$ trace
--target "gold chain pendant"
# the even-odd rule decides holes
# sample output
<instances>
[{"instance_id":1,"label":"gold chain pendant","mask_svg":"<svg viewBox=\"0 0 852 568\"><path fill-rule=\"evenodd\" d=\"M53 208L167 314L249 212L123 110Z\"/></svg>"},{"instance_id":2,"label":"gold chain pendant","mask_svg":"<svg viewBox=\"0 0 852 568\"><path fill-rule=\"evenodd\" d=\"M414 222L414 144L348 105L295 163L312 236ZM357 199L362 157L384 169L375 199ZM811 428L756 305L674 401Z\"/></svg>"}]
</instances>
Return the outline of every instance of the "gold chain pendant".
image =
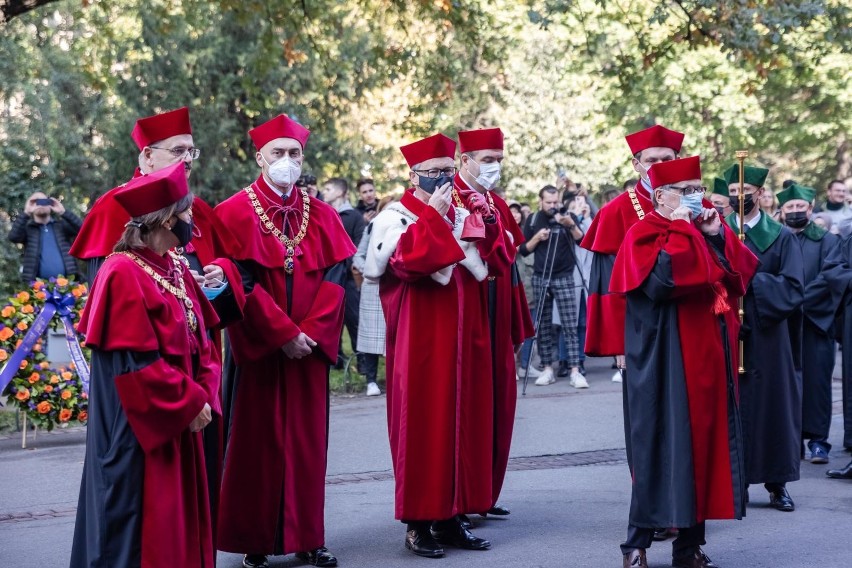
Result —
<instances>
[{"instance_id":1,"label":"gold chain pendant","mask_svg":"<svg viewBox=\"0 0 852 568\"><path fill-rule=\"evenodd\" d=\"M645 216L645 213L639 201L634 188L628 188L627 191L632 202L634 209L636 212L639 220L643 220Z\"/></svg>"},{"instance_id":2,"label":"gold chain pendant","mask_svg":"<svg viewBox=\"0 0 852 568\"><path fill-rule=\"evenodd\" d=\"M255 192L250 185L244 189L248 196L255 212L266 229L276 237L284 246L285 250L284 269L287 274L292 274L294 271L294 261L295 249L305 236L309 221L310 203L310 198L305 190L300 189L303 203L303 215L300 228L296 236L292 239L288 238L283 232L277 229L266 214Z\"/></svg>"}]
</instances>

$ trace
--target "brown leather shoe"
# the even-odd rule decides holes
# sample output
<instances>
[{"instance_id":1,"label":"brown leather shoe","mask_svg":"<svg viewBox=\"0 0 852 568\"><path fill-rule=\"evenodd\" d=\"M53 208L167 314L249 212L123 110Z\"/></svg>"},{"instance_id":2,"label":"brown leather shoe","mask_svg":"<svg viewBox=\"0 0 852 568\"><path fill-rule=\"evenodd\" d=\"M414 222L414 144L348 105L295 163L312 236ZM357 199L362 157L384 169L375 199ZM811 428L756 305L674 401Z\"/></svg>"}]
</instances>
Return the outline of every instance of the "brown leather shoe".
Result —
<instances>
[{"instance_id":1,"label":"brown leather shoe","mask_svg":"<svg viewBox=\"0 0 852 568\"><path fill-rule=\"evenodd\" d=\"M718 566L699 548L694 554L686 557L673 558L672 563L672 568L718 568Z\"/></svg>"},{"instance_id":2,"label":"brown leather shoe","mask_svg":"<svg viewBox=\"0 0 852 568\"><path fill-rule=\"evenodd\" d=\"M648 568L645 549L635 549L627 554L623 554L623 568Z\"/></svg>"}]
</instances>

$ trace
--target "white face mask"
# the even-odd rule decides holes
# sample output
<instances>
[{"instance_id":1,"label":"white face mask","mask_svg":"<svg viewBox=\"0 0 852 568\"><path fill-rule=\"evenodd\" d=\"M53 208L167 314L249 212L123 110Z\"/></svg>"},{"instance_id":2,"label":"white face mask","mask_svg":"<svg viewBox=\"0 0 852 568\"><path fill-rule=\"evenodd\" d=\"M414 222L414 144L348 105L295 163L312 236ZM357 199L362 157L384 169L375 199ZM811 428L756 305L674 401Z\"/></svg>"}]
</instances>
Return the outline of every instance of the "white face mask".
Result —
<instances>
[{"instance_id":1,"label":"white face mask","mask_svg":"<svg viewBox=\"0 0 852 568\"><path fill-rule=\"evenodd\" d=\"M500 178L501 166L500 162L495 162L483 164L479 164L471 159L472 161L480 166L480 173L476 180L476 182L486 190L491 190L496 185Z\"/></svg>"},{"instance_id":2,"label":"white face mask","mask_svg":"<svg viewBox=\"0 0 852 568\"><path fill-rule=\"evenodd\" d=\"M297 181L301 174L301 165L289 156L285 156L271 164L262 156L263 160L268 166L268 176L273 183L279 186L291 186Z\"/></svg>"}]
</instances>

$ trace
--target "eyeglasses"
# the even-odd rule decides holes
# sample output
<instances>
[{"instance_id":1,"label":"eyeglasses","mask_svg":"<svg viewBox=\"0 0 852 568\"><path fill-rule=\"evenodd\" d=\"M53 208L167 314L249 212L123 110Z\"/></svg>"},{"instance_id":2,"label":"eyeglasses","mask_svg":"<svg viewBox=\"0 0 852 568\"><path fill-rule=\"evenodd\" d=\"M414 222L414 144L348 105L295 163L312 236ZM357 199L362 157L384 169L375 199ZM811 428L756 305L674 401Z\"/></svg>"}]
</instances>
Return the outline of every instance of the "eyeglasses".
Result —
<instances>
[{"instance_id":1,"label":"eyeglasses","mask_svg":"<svg viewBox=\"0 0 852 568\"><path fill-rule=\"evenodd\" d=\"M179 159L185 157L188 153L192 160L197 160L200 156L201 151L199 148L191 147L186 147L180 146L173 148L166 148L160 147L150 146L150 148L155 149L166 151L171 153L174 157Z\"/></svg>"},{"instance_id":2,"label":"eyeglasses","mask_svg":"<svg viewBox=\"0 0 852 568\"><path fill-rule=\"evenodd\" d=\"M707 188L703 186L693 186L681 187L671 186L666 189L670 191L675 190L681 192L682 195L691 195L700 193L701 194L705 193Z\"/></svg>"},{"instance_id":3,"label":"eyeglasses","mask_svg":"<svg viewBox=\"0 0 852 568\"><path fill-rule=\"evenodd\" d=\"M457 172L457 167L450 167L448 168L439 169L419 170L413 170L416 174L429 178L437 178L441 176L454 176Z\"/></svg>"}]
</instances>

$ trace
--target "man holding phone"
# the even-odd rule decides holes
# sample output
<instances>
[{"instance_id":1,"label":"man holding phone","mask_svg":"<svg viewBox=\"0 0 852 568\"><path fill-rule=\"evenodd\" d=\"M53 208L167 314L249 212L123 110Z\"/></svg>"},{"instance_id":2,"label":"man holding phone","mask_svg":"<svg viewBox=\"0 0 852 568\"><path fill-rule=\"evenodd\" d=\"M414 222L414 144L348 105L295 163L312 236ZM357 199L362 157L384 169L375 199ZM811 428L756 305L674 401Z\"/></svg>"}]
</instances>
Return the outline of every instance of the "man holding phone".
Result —
<instances>
[{"instance_id":1,"label":"man holding phone","mask_svg":"<svg viewBox=\"0 0 852 568\"><path fill-rule=\"evenodd\" d=\"M70 246L80 229L81 221L75 214L65 209L61 202L41 192L35 192L28 198L23 211L15 220L8 236L11 242L23 245L24 253L21 270L21 279L27 283L39 278L47 279L61 275L68 277L72 276L79 279L80 272L76 262L69 254Z\"/></svg>"}]
</instances>

